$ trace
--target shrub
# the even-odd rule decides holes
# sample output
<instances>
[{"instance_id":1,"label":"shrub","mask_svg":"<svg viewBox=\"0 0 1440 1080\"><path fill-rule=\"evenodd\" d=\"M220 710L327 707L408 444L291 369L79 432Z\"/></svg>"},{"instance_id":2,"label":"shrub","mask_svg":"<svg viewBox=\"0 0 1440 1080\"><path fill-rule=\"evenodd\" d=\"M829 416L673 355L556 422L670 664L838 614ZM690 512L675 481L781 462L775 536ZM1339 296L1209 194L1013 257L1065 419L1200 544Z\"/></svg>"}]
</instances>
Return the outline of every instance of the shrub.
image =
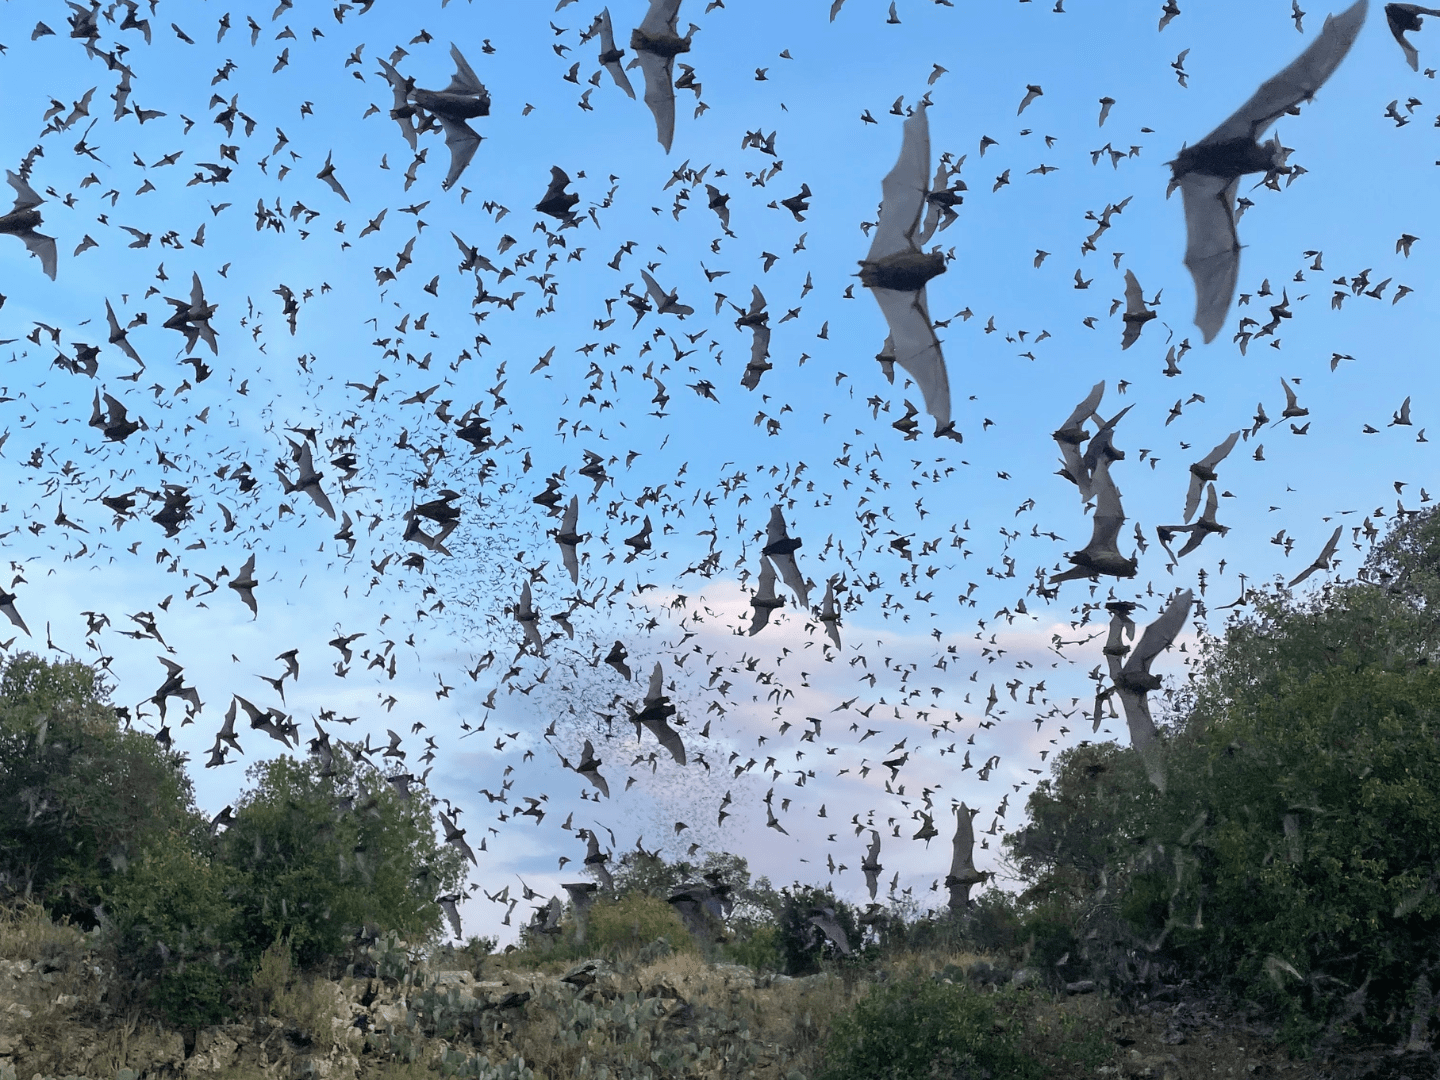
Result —
<instances>
[{"instance_id":1,"label":"shrub","mask_svg":"<svg viewBox=\"0 0 1440 1080\"><path fill-rule=\"evenodd\" d=\"M833 1024L823 1052L824 1065L816 1080L930 1080L935 1077L989 1076L1027 1080L1043 1076L1039 1060L1019 1049L1017 1033L998 1027L994 1011L987 999L966 988L913 974L872 991L847 1014L842 1015Z\"/></svg>"},{"instance_id":2,"label":"shrub","mask_svg":"<svg viewBox=\"0 0 1440 1080\"><path fill-rule=\"evenodd\" d=\"M778 928L773 925L757 925L720 946L719 954L723 960L752 967L758 972L779 971L783 964L783 958L779 945L780 937Z\"/></svg>"},{"instance_id":3,"label":"shrub","mask_svg":"<svg viewBox=\"0 0 1440 1080\"><path fill-rule=\"evenodd\" d=\"M586 947L592 951L627 950L647 945L662 938L676 951L691 951L696 946L675 909L664 899L638 892L630 892L615 900L599 900L590 908L587 919Z\"/></svg>"},{"instance_id":4,"label":"shrub","mask_svg":"<svg viewBox=\"0 0 1440 1080\"><path fill-rule=\"evenodd\" d=\"M851 964L858 963L865 951L862 932L853 907L822 889L797 884L781 891L781 908L777 921L780 954L784 963L784 973L793 976L809 975L819 971L823 961L837 961L845 959L843 953L810 919L817 908L833 909L835 921L843 931L851 950Z\"/></svg>"}]
</instances>

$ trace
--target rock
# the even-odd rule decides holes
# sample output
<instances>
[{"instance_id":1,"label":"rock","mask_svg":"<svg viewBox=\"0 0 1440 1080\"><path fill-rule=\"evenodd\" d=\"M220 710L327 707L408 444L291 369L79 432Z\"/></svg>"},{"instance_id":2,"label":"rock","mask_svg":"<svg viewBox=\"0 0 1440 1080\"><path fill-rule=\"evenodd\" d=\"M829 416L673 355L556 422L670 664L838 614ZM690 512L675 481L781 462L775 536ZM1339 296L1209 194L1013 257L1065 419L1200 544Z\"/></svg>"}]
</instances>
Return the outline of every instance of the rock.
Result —
<instances>
[{"instance_id":1,"label":"rock","mask_svg":"<svg viewBox=\"0 0 1440 1080\"><path fill-rule=\"evenodd\" d=\"M1010 986L1020 987L1037 984L1041 977L1038 969L1030 968L1020 968L1015 971L1010 979Z\"/></svg>"},{"instance_id":2,"label":"rock","mask_svg":"<svg viewBox=\"0 0 1440 1080\"><path fill-rule=\"evenodd\" d=\"M1097 988L1097 984L1094 980L1086 979L1065 984L1066 992L1073 995L1093 993Z\"/></svg>"}]
</instances>

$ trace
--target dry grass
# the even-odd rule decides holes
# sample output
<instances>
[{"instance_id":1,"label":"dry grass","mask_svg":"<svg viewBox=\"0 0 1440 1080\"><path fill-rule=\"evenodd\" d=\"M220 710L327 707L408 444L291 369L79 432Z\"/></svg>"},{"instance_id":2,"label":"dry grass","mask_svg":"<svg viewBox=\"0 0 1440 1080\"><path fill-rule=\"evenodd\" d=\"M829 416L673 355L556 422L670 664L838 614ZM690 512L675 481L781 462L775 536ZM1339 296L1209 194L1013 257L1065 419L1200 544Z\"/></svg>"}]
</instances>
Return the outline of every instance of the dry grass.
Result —
<instances>
[{"instance_id":1,"label":"dry grass","mask_svg":"<svg viewBox=\"0 0 1440 1080\"><path fill-rule=\"evenodd\" d=\"M75 961L88 950L85 933L65 922L57 924L51 920L41 905L32 902L13 907L0 905L0 960L27 960L35 963Z\"/></svg>"}]
</instances>

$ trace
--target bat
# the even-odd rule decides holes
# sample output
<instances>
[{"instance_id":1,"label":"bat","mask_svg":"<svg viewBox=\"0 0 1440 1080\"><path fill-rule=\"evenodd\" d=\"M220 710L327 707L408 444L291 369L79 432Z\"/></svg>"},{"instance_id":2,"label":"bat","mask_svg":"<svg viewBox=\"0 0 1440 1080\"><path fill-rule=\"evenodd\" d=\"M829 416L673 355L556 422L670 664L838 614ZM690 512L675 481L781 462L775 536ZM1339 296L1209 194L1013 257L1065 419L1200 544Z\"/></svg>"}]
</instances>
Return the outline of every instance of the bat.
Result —
<instances>
[{"instance_id":1,"label":"bat","mask_svg":"<svg viewBox=\"0 0 1440 1080\"><path fill-rule=\"evenodd\" d=\"M132 345L128 342L127 331L121 327L110 303L107 298L106 308L109 331L108 342L113 345L118 345L123 352L143 369L145 365Z\"/></svg>"},{"instance_id":2,"label":"bat","mask_svg":"<svg viewBox=\"0 0 1440 1080\"><path fill-rule=\"evenodd\" d=\"M772 509L766 532L766 545L762 550L762 555L767 556L773 561L786 585L796 594L802 608L808 608L808 585L795 560L794 553L802 544L801 538L790 538L780 505L774 505Z\"/></svg>"},{"instance_id":3,"label":"bat","mask_svg":"<svg viewBox=\"0 0 1440 1080\"><path fill-rule=\"evenodd\" d=\"M655 119L658 140L668 155L673 141L675 114L673 75L674 56L689 51L696 27L692 26L683 38L678 35L676 27L681 0L651 0L649 10L638 28L632 31L631 46L644 76L646 85L644 99Z\"/></svg>"},{"instance_id":4,"label":"bat","mask_svg":"<svg viewBox=\"0 0 1440 1080\"><path fill-rule=\"evenodd\" d=\"M1148 693L1161 687L1161 678L1151 673L1150 668L1155 658L1171 646L1183 627L1193 603L1193 590L1178 591L1157 618L1144 629L1139 641L1124 662L1115 678L1115 688L1122 701L1133 747L1140 752L1152 782L1163 794L1164 780L1158 756L1157 734L1148 706ZM1115 620L1129 623L1133 633L1128 610L1115 613ZM1129 605L1115 605L1120 609Z\"/></svg>"},{"instance_id":5,"label":"bat","mask_svg":"<svg viewBox=\"0 0 1440 1080\"><path fill-rule=\"evenodd\" d=\"M460 939L462 935L462 926L458 910L457 903L463 896L459 893L436 896L435 901L441 908L450 924L456 939Z\"/></svg>"},{"instance_id":6,"label":"bat","mask_svg":"<svg viewBox=\"0 0 1440 1080\"><path fill-rule=\"evenodd\" d=\"M838 628L840 620L835 597L835 579L833 576L827 583L825 596L822 602L822 609L819 617L825 628L825 632L837 648L841 648L841 641Z\"/></svg>"},{"instance_id":7,"label":"bat","mask_svg":"<svg viewBox=\"0 0 1440 1080\"><path fill-rule=\"evenodd\" d=\"M18 598L17 594L10 594L0 588L0 610L12 624L30 636L30 632L23 619L14 605L14 601Z\"/></svg>"},{"instance_id":8,"label":"bat","mask_svg":"<svg viewBox=\"0 0 1440 1080\"><path fill-rule=\"evenodd\" d=\"M564 191L571 179L560 167L552 166L551 179L544 196L540 202L536 204L535 210L564 222L573 219L572 209L579 200L579 194Z\"/></svg>"},{"instance_id":9,"label":"bat","mask_svg":"<svg viewBox=\"0 0 1440 1080\"><path fill-rule=\"evenodd\" d=\"M598 18L598 28L601 40L601 51L598 59L602 66L608 71L616 85L633 100L635 96L633 88L620 62L625 50L616 48L613 33L613 24L607 7L603 9Z\"/></svg>"},{"instance_id":10,"label":"bat","mask_svg":"<svg viewBox=\"0 0 1440 1080\"><path fill-rule=\"evenodd\" d=\"M1422 16L1429 15L1440 17L1440 9L1428 8L1406 3L1386 3L1385 14L1390 31L1401 48L1411 69L1418 70L1418 52L1405 36L1406 31L1417 31L1421 29Z\"/></svg>"},{"instance_id":11,"label":"bat","mask_svg":"<svg viewBox=\"0 0 1440 1080\"><path fill-rule=\"evenodd\" d=\"M523 585L520 599L515 609L515 618L522 626L526 643L532 647L537 655L543 655L543 641L538 629L539 614L533 609L532 592L528 578Z\"/></svg>"},{"instance_id":12,"label":"bat","mask_svg":"<svg viewBox=\"0 0 1440 1080\"><path fill-rule=\"evenodd\" d=\"M258 617L258 609L253 590L257 587L259 583L254 576L255 562L255 556L251 554L238 574L228 583L228 587L234 590L252 612L252 618Z\"/></svg>"},{"instance_id":13,"label":"bat","mask_svg":"<svg viewBox=\"0 0 1440 1080\"><path fill-rule=\"evenodd\" d=\"M1292 63L1262 85L1240 108L1197 144L1183 148L1172 163L1171 189L1181 188L1187 227L1186 265L1193 277L1197 294L1196 323L1208 344L1222 327L1234 294L1238 272L1240 246L1235 224L1235 200L1240 177L1252 173L1278 174L1291 171L1284 163L1285 151L1277 137L1261 145L1257 139L1275 120L1313 97L1344 59L1360 30L1368 10L1368 0L1359 0L1342 13L1328 16L1321 33Z\"/></svg>"},{"instance_id":14,"label":"bat","mask_svg":"<svg viewBox=\"0 0 1440 1080\"><path fill-rule=\"evenodd\" d=\"M686 764L686 753L679 734L667 724L668 717L675 715L676 709L663 692L663 673L661 664L657 662L651 676L647 694L640 712L632 714L631 719L636 725L637 739L642 726L654 734L664 748L670 751L675 761L682 766Z\"/></svg>"},{"instance_id":15,"label":"bat","mask_svg":"<svg viewBox=\"0 0 1440 1080\"><path fill-rule=\"evenodd\" d=\"M753 331L750 359L742 376L742 386L750 390L756 389L764 372L773 367L768 361L771 332L768 324L769 314L765 311L766 301L758 286L752 286L752 301L748 310L736 309L741 314L735 323L736 329L749 328Z\"/></svg>"},{"instance_id":16,"label":"bat","mask_svg":"<svg viewBox=\"0 0 1440 1080\"><path fill-rule=\"evenodd\" d=\"M440 122L451 155L450 166L441 188L449 191L472 159L482 138L468 125L467 120L490 115L490 95L458 48L452 44L450 55L456 67L454 76L444 89L437 91L416 87L413 79L402 79L390 64L381 61L385 76L395 92L396 104L392 114L400 123L413 150L415 144L412 136L413 118L419 109Z\"/></svg>"},{"instance_id":17,"label":"bat","mask_svg":"<svg viewBox=\"0 0 1440 1080\"><path fill-rule=\"evenodd\" d=\"M1109 474L1110 458L1101 457L1090 476L1096 500L1092 536L1086 547L1068 556L1073 568L1050 578L1050 585L1085 577L1094 579L1101 575L1123 578L1135 577L1139 561L1134 557L1126 558L1118 551L1118 537L1125 520L1118 489Z\"/></svg>"},{"instance_id":18,"label":"bat","mask_svg":"<svg viewBox=\"0 0 1440 1080\"><path fill-rule=\"evenodd\" d=\"M102 431L107 440L121 442L140 428L140 424L129 419L127 409L123 404L107 393L103 395L105 411L101 410L101 394L98 390L95 396L89 425Z\"/></svg>"},{"instance_id":19,"label":"bat","mask_svg":"<svg viewBox=\"0 0 1440 1080\"><path fill-rule=\"evenodd\" d=\"M1146 304L1140 284L1131 270L1127 269L1125 275L1125 299L1126 309L1123 315L1122 351L1127 349L1137 341L1146 322L1157 317L1157 313L1149 309Z\"/></svg>"},{"instance_id":20,"label":"bat","mask_svg":"<svg viewBox=\"0 0 1440 1080\"><path fill-rule=\"evenodd\" d=\"M586 739L583 746L582 757L578 765L573 767L576 772L590 782L603 795L608 798L609 794L608 784L605 779L598 771L602 760L594 756L594 747L590 740Z\"/></svg>"},{"instance_id":21,"label":"bat","mask_svg":"<svg viewBox=\"0 0 1440 1080\"><path fill-rule=\"evenodd\" d=\"M632 677L632 671L625 662L628 657L628 653L621 642L617 640L603 661L619 673L629 682Z\"/></svg>"},{"instance_id":22,"label":"bat","mask_svg":"<svg viewBox=\"0 0 1440 1080\"><path fill-rule=\"evenodd\" d=\"M695 313L693 307L678 303L678 289L666 293L646 270L642 270L641 275L646 282L647 290L655 302L657 313L662 314L672 314L682 317Z\"/></svg>"},{"instance_id":23,"label":"bat","mask_svg":"<svg viewBox=\"0 0 1440 1080\"><path fill-rule=\"evenodd\" d=\"M776 571L770 559L762 554L761 561L762 566L756 593L749 601L753 610L752 620L748 633L753 636L766 626L772 611L784 606L784 598L777 597L775 591Z\"/></svg>"},{"instance_id":24,"label":"bat","mask_svg":"<svg viewBox=\"0 0 1440 1080\"><path fill-rule=\"evenodd\" d=\"M875 901L879 880L879 874L884 870L879 861L881 841L877 830L871 830L871 841L867 849L866 856L859 865L865 877L870 900Z\"/></svg>"},{"instance_id":25,"label":"bat","mask_svg":"<svg viewBox=\"0 0 1440 1080\"><path fill-rule=\"evenodd\" d=\"M576 532L578 525L578 496L573 496L563 515L560 527L556 534L556 541L560 545L563 564L570 575L573 583L578 584L578 567L577 546L583 539Z\"/></svg>"},{"instance_id":26,"label":"bat","mask_svg":"<svg viewBox=\"0 0 1440 1080\"><path fill-rule=\"evenodd\" d=\"M0 217L0 234L8 234L20 238L29 252L41 260L42 270L52 281L56 277L57 250L54 238L37 232L36 228L43 224L42 215L36 208L45 202L20 175L7 170L7 179L17 195L10 212Z\"/></svg>"},{"instance_id":27,"label":"bat","mask_svg":"<svg viewBox=\"0 0 1440 1080\"><path fill-rule=\"evenodd\" d=\"M968 896L970 888L985 881L987 875L976 870L973 863L974 836L973 818L979 809L970 809L962 802L955 809L957 821L955 834L952 841L952 863L944 884L950 891L950 906L953 911L963 908L968 904Z\"/></svg>"},{"instance_id":28,"label":"bat","mask_svg":"<svg viewBox=\"0 0 1440 1080\"><path fill-rule=\"evenodd\" d=\"M316 471L308 442L302 441L298 446L292 442L292 458L299 466L299 475L292 484L281 463L276 463L276 471L286 495L300 490L309 496L316 506L334 520L336 516L333 506L320 485L323 474Z\"/></svg>"},{"instance_id":29,"label":"bat","mask_svg":"<svg viewBox=\"0 0 1440 1080\"><path fill-rule=\"evenodd\" d=\"M881 308L893 340L894 358L915 381L924 395L927 412L936 419L936 434L954 434L948 378L939 343L928 312L925 283L945 271L945 258L941 252L922 253L915 239L928 192L930 151L927 106L922 102L905 122L899 159L882 182L882 208L867 257L860 264L861 283L871 290Z\"/></svg>"},{"instance_id":30,"label":"bat","mask_svg":"<svg viewBox=\"0 0 1440 1080\"><path fill-rule=\"evenodd\" d=\"M1082 499L1089 500L1089 472L1079 452L1079 446L1091 438L1084 425L1093 416L1104 394L1105 384L1103 380L1094 386L1088 395L1075 409L1062 427L1052 433L1052 438L1059 444L1062 456L1062 467L1058 474L1070 480L1081 489Z\"/></svg>"},{"instance_id":31,"label":"bat","mask_svg":"<svg viewBox=\"0 0 1440 1080\"><path fill-rule=\"evenodd\" d=\"M1230 435L1201 460L1192 464L1189 470L1191 474L1183 518L1188 523L1198 507L1201 493L1205 484L1217 479L1215 468L1230 453L1241 433L1237 431Z\"/></svg>"},{"instance_id":32,"label":"bat","mask_svg":"<svg viewBox=\"0 0 1440 1080\"><path fill-rule=\"evenodd\" d=\"M1332 559L1335 553L1342 531L1342 527L1337 527L1316 559L1299 574L1288 583L1291 588L1304 581L1316 571L1330 569Z\"/></svg>"},{"instance_id":33,"label":"bat","mask_svg":"<svg viewBox=\"0 0 1440 1080\"><path fill-rule=\"evenodd\" d=\"M346 192L334 174L334 167L332 161L333 152L327 152L327 159L321 170L316 174L316 178L323 181L337 194L348 203L350 201Z\"/></svg>"},{"instance_id":34,"label":"bat","mask_svg":"<svg viewBox=\"0 0 1440 1080\"><path fill-rule=\"evenodd\" d=\"M1181 558L1197 549L1206 537L1212 533L1227 534L1230 527L1219 525L1216 516L1218 509L1218 498L1215 484L1209 483L1205 507L1199 519L1193 524L1185 527L1190 533L1189 539L1177 554L1176 558Z\"/></svg>"}]
</instances>

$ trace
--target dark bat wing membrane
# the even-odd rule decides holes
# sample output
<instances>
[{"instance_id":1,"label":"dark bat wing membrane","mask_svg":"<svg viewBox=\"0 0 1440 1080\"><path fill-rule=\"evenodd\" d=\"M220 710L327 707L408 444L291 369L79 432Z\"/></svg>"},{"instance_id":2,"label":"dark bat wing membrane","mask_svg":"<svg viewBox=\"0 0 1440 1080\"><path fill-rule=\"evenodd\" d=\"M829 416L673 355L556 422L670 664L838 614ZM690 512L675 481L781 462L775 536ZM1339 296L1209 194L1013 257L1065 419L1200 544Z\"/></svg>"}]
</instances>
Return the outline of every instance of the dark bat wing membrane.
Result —
<instances>
[{"instance_id":1,"label":"dark bat wing membrane","mask_svg":"<svg viewBox=\"0 0 1440 1080\"><path fill-rule=\"evenodd\" d=\"M1180 181L1187 227L1187 247L1184 261L1194 280L1197 298L1195 322L1202 332L1206 343L1211 342L1223 325L1237 284L1240 246L1234 220L1234 203L1239 181L1192 172L1183 176Z\"/></svg>"}]
</instances>

